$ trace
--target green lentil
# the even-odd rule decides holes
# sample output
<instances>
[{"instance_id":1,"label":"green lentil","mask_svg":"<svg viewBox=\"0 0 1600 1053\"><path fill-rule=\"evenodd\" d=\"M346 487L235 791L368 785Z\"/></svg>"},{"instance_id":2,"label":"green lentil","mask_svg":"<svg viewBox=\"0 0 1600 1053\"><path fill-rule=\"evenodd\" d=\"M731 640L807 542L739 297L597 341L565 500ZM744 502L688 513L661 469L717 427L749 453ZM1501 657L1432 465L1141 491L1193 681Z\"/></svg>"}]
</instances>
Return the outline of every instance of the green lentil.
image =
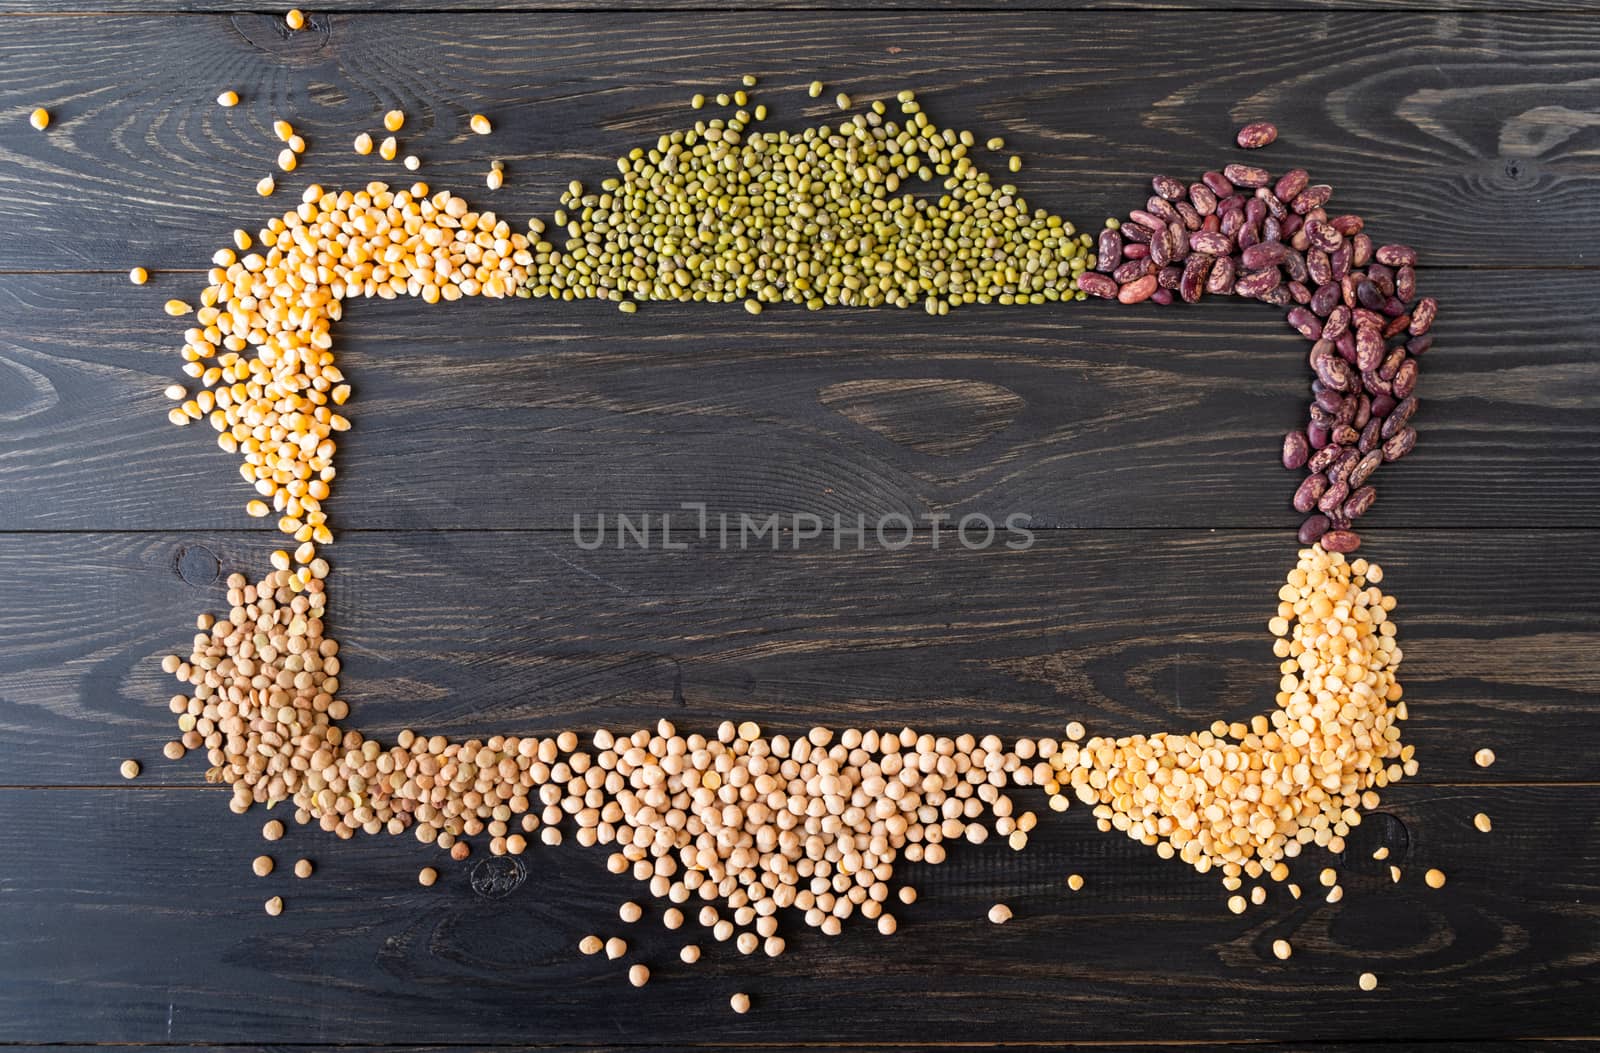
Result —
<instances>
[{"instance_id":1,"label":"green lentil","mask_svg":"<svg viewBox=\"0 0 1600 1053\"><path fill-rule=\"evenodd\" d=\"M705 95L696 93L691 99L690 102L691 107L696 110L702 109L705 104Z\"/></svg>"},{"instance_id":2,"label":"green lentil","mask_svg":"<svg viewBox=\"0 0 1600 1053\"><path fill-rule=\"evenodd\" d=\"M823 82L819 80L815 80L808 86L808 93L811 98L817 98L821 96L825 90L825 86Z\"/></svg>"},{"instance_id":3,"label":"green lentil","mask_svg":"<svg viewBox=\"0 0 1600 1053\"><path fill-rule=\"evenodd\" d=\"M1022 159L1016 155L1010 157L1008 164L1009 170L1014 173L1020 171L1022 167Z\"/></svg>"},{"instance_id":4,"label":"green lentil","mask_svg":"<svg viewBox=\"0 0 1600 1053\"><path fill-rule=\"evenodd\" d=\"M745 74L742 79L742 83L746 88L756 86L758 82L758 78L752 74Z\"/></svg>"},{"instance_id":5,"label":"green lentil","mask_svg":"<svg viewBox=\"0 0 1600 1053\"><path fill-rule=\"evenodd\" d=\"M838 108L842 110L847 110L851 108L852 104L852 98L846 93L840 92L836 97L835 101Z\"/></svg>"},{"instance_id":6,"label":"green lentil","mask_svg":"<svg viewBox=\"0 0 1600 1053\"><path fill-rule=\"evenodd\" d=\"M994 137L987 140L986 147L991 151L999 151L1005 149L1005 140L1001 137Z\"/></svg>"}]
</instances>

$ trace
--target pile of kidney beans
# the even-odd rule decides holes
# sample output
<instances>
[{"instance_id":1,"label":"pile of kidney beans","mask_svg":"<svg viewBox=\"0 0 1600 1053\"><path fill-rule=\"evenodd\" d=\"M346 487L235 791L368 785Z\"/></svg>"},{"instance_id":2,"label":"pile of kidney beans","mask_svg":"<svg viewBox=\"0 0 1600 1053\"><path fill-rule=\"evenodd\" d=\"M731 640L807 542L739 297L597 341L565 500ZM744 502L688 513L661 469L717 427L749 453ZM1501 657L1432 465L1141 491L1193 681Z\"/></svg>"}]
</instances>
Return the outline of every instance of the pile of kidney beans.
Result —
<instances>
[{"instance_id":1,"label":"pile of kidney beans","mask_svg":"<svg viewBox=\"0 0 1600 1053\"><path fill-rule=\"evenodd\" d=\"M1097 267L1080 275L1079 286L1089 294L1124 302L1197 303L1207 294L1245 296L1285 308L1288 323L1310 343L1309 363L1314 374L1307 424L1285 435L1282 452L1283 466L1308 473L1293 496L1293 507L1307 516L1297 532L1301 544L1321 543L1328 551L1353 552L1361 542L1352 524L1372 508L1377 495L1371 480L1380 465L1400 459L1414 448L1418 358L1430 348L1437 301L1416 296L1415 250L1400 244L1375 245L1359 215L1328 215L1331 186L1311 183L1307 172L1296 168L1274 179L1264 167L1232 163L1192 184L1158 174L1146 206L1099 233Z\"/></svg>"}]
</instances>

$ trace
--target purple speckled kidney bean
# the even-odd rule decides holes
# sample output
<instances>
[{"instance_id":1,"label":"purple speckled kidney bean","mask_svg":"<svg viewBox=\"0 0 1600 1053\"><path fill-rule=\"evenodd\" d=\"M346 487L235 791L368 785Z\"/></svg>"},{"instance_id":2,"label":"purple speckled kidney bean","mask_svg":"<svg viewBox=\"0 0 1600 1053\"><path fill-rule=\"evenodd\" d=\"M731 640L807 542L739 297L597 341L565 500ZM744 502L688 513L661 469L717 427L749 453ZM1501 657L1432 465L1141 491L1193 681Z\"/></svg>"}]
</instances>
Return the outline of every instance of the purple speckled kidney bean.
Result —
<instances>
[{"instance_id":1,"label":"purple speckled kidney bean","mask_svg":"<svg viewBox=\"0 0 1600 1053\"><path fill-rule=\"evenodd\" d=\"M1382 449L1385 461L1390 462L1398 461L1414 449L1418 435L1415 430L1409 427L1405 427L1383 442Z\"/></svg>"},{"instance_id":2,"label":"purple speckled kidney bean","mask_svg":"<svg viewBox=\"0 0 1600 1053\"><path fill-rule=\"evenodd\" d=\"M1274 194L1280 201L1291 202L1309 185L1309 174L1303 169L1296 168L1285 172L1276 182L1274 186Z\"/></svg>"},{"instance_id":3,"label":"purple speckled kidney bean","mask_svg":"<svg viewBox=\"0 0 1600 1053\"><path fill-rule=\"evenodd\" d=\"M1328 517L1317 512L1305 519L1298 529L1297 536L1299 543L1306 545L1314 544L1320 539L1331 529L1332 523Z\"/></svg>"},{"instance_id":4,"label":"purple speckled kidney bean","mask_svg":"<svg viewBox=\"0 0 1600 1053\"><path fill-rule=\"evenodd\" d=\"M1320 475L1309 475L1301 482L1292 500L1292 504L1295 509L1303 514L1311 512L1325 494L1328 484L1326 478Z\"/></svg>"},{"instance_id":5,"label":"purple speckled kidney bean","mask_svg":"<svg viewBox=\"0 0 1600 1053\"><path fill-rule=\"evenodd\" d=\"M1333 529L1323 534L1319 541L1325 551L1347 554L1358 550L1361 542L1358 533L1348 529Z\"/></svg>"},{"instance_id":6,"label":"purple speckled kidney bean","mask_svg":"<svg viewBox=\"0 0 1600 1053\"><path fill-rule=\"evenodd\" d=\"M1186 192L1183 183L1172 177L1164 175L1157 175L1152 178L1152 186L1156 193L1167 201L1174 202L1182 199Z\"/></svg>"},{"instance_id":7,"label":"purple speckled kidney bean","mask_svg":"<svg viewBox=\"0 0 1600 1053\"><path fill-rule=\"evenodd\" d=\"M1312 311L1320 317L1331 318L1334 310L1342 305L1338 304L1339 290L1337 286L1330 284L1322 284L1317 287L1309 302ZM1344 324L1347 324L1348 318L1346 314Z\"/></svg>"},{"instance_id":8,"label":"purple speckled kidney bean","mask_svg":"<svg viewBox=\"0 0 1600 1053\"><path fill-rule=\"evenodd\" d=\"M1297 430L1286 433L1283 443L1282 452L1282 461L1284 468L1293 470L1304 467L1309 459L1310 453L1309 442L1303 430Z\"/></svg>"},{"instance_id":9,"label":"purple speckled kidney bean","mask_svg":"<svg viewBox=\"0 0 1600 1053\"><path fill-rule=\"evenodd\" d=\"M1326 203L1332 197L1332 187L1325 184L1309 185L1292 200L1291 207L1294 212L1303 216Z\"/></svg>"},{"instance_id":10,"label":"purple speckled kidney bean","mask_svg":"<svg viewBox=\"0 0 1600 1053\"><path fill-rule=\"evenodd\" d=\"M1362 487L1383 462L1383 454L1381 449L1373 449L1362 455L1347 477L1347 481L1354 487Z\"/></svg>"},{"instance_id":11,"label":"purple speckled kidney bean","mask_svg":"<svg viewBox=\"0 0 1600 1053\"><path fill-rule=\"evenodd\" d=\"M1312 312L1304 307L1296 307L1289 310L1287 314L1287 319L1290 325L1298 331L1306 339L1315 341L1321 338L1322 332L1321 323Z\"/></svg>"},{"instance_id":12,"label":"purple speckled kidney bean","mask_svg":"<svg viewBox=\"0 0 1600 1053\"><path fill-rule=\"evenodd\" d=\"M1099 233L1097 245L1097 265L1096 269L1109 274L1119 266L1122 260L1123 246L1121 235L1114 229L1106 228Z\"/></svg>"},{"instance_id":13,"label":"purple speckled kidney bean","mask_svg":"<svg viewBox=\"0 0 1600 1053\"><path fill-rule=\"evenodd\" d=\"M1236 187L1247 187L1251 188L1267 186L1271 181L1270 175L1266 169L1260 167L1240 164L1229 164L1223 168L1223 176Z\"/></svg>"},{"instance_id":14,"label":"purple speckled kidney bean","mask_svg":"<svg viewBox=\"0 0 1600 1053\"><path fill-rule=\"evenodd\" d=\"M1118 283L1107 275L1089 271L1080 274L1078 280L1079 288L1090 295L1107 299L1115 299L1118 292Z\"/></svg>"},{"instance_id":15,"label":"purple speckled kidney bean","mask_svg":"<svg viewBox=\"0 0 1600 1053\"><path fill-rule=\"evenodd\" d=\"M1417 261L1417 255L1414 249L1408 246L1399 244L1387 244L1378 247L1375 252L1375 256L1379 262L1394 267L1406 265L1415 265Z\"/></svg>"},{"instance_id":16,"label":"purple speckled kidney bean","mask_svg":"<svg viewBox=\"0 0 1600 1053\"><path fill-rule=\"evenodd\" d=\"M1206 286L1206 292L1216 295L1228 295L1233 293L1236 279L1236 265L1233 258L1229 256L1219 256L1216 261L1207 279Z\"/></svg>"},{"instance_id":17,"label":"purple speckled kidney bean","mask_svg":"<svg viewBox=\"0 0 1600 1053\"><path fill-rule=\"evenodd\" d=\"M1437 300L1432 297L1425 297L1417 302L1416 307L1413 311L1409 329L1411 335L1420 337L1426 335L1430 330L1435 320L1437 311Z\"/></svg>"}]
</instances>

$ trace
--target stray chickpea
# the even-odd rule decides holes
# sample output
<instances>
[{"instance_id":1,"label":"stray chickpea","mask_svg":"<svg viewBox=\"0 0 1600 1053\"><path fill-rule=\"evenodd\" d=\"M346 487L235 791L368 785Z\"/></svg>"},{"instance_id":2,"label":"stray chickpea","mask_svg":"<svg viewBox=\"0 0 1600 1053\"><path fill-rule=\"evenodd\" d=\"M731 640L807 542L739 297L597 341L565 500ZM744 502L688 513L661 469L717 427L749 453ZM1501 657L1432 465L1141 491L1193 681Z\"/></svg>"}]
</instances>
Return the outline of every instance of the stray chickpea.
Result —
<instances>
[{"instance_id":1,"label":"stray chickpea","mask_svg":"<svg viewBox=\"0 0 1600 1053\"><path fill-rule=\"evenodd\" d=\"M281 896L274 896L265 901L264 908L266 913L270 916L279 916L283 912L284 906L284 902Z\"/></svg>"},{"instance_id":2,"label":"stray chickpea","mask_svg":"<svg viewBox=\"0 0 1600 1053\"><path fill-rule=\"evenodd\" d=\"M641 918L643 913L642 909L638 903L629 901L622 904L619 910L619 915L622 921L626 923L637 923Z\"/></svg>"},{"instance_id":3,"label":"stray chickpea","mask_svg":"<svg viewBox=\"0 0 1600 1053\"><path fill-rule=\"evenodd\" d=\"M301 858L296 861L293 868L293 872L296 878L303 879L311 877L314 871L314 865L309 859Z\"/></svg>"},{"instance_id":4,"label":"stray chickpea","mask_svg":"<svg viewBox=\"0 0 1600 1053\"><path fill-rule=\"evenodd\" d=\"M1492 822L1489 816L1485 813L1480 812L1475 815L1473 820L1475 828L1479 831L1485 833L1491 832L1492 828Z\"/></svg>"},{"instance_id":5,"label":"stray chickpea","mask_svg":"<svg viewBox=\"0 0 1600 1053\"><path fill-rule=\"evenodd\" d=\"M700 948L696 945L690 944L681 948L679 954L680 960L686 964L693 964L699 960L701 955Z\"/></svg>"},{"instance_id":6,"label":"stray chickpea","mask_svg":"<svg viewBox=\"0 0 1600 1053\"><path fill-rule=\"evenodd\" d=\"M185 747L181 741L174 740L167 742L163 748L163 755L170 760L179 760L183 758L187 752Z\"/></svg>"},{"instance_id":7,"label":"stray chickpea","mask_svg":"<svg viewBox=\"0 0 1600 1053\"><path fill-rule=\"evenodd\" d=\"M1240 895L1233 895L1228 899L1227 904L1229 911L1235 914L1243 914L1246 910L1248 906L1246 899Z\"/></svg>"},{"instance_id":8,"label":"stray chickpea","mask_svg":"<svg viewBox=\"0 0 1600 1053\"><path fill-rule=\"evenodd\" d=\"M751 1007L751 1001L750 996L742 992L733 994L730 999L730 1006L735 1013L742 1015L747 1013Z\"/></svg>"},{"instance_id":9,"label":"stray chickpea","mask_svg":"<svg viewBox=\"0 0 1600 1053\"><path fill-rule=\"evenodd\" d=\"M628 977L630 984L636 988L644 987L648 982L650 977L650 971L645 965L636 963L629 968Z\"/></svg>"},{"instance_id":10,"label":"stray chickpea","mask_svg":"<svg viewBox=\"0 0 1600 1053\"><path fill-rule=\"evenodd\" d=\"M915 903L918 897L917 891L914 887L907 885L900 888L898 893L898 897L903 904L909 905Z\"/></svg>"},{"instance_id":11,"label":"stray chickpea","mask_svg":"<svg viewBox=\"0 0 1600 1053\"><path fill-rule=\"evenodd\" d=\"M141 771L141 765L135 760L129 759L122 762L119 769L123 778L130 780L137 778Z\"/></svg>"},{"instance_id":12,"label":"stray chickpea","mask_svg":"<svg viewBox=\"0 0 1600 1053\"><path fill-rule=\"evenodd\" d=\"M1272 947L1272 951L1275 957L1280 960L1288 960L1292 955L1292 947L1287 940L1278 939L1273 941Z\"/></svg>"},{"instance_id":13,"label":"stray chickpea","mask_svg":"<svg viewBox=\"0 0 1600 1053\"><path fill-rule=\"evenodd\" d=\"M1375 990L1378 986L1378 980L1374 973L1368 972L1362 972L1358 978L1358 985L1361 990L1367 992Z\"/></svg>"},{"instance_id":14,"label":"stray chickpea","mask_svg":"<svg viewBox=\"0 0 1600 1053\"><path fill-rule=\"evenodd\" d=\"M604 943L598 936L590 934L583 937L580 941L578 947L581 953L585 955L590 956L597 954L603 949Z\"/></svg>"},{"instance_id":15,"label":"stray chickpea","mask_svg":"<svg viewBox=\"0 0 1600 1053\"><path fill-rule=\"evenodd\" d=\"M252 869L256 876L261 877L265 877L272 873L275 867L275 862L270 856L264 855L259 855L252 861Z\"/></svg>"},{"instance_id":16,"label":"stray chickpea","mask_svg":"<svg viewBox=\"0 0 1600 1053\"><path fill-rule=\"evenodd\" d=\"M433 867L422 867L418 874L418 882L423 887L432 887L436 882L438 878L438 873Z\"/></svg>"},{"instance_id":17,"label":"stray chickpea","mask_svg":"<svg viewBox=\"0 0 1600 1053\"><path fill-rule=\"evenodd\" d=\"M877 920L877 926L880 934L887 936L895 933L897 929L897 922L893 915L885 913L879 916Z\"/></svg>"},{"instance_id":18,"label":"stray chickpea","mask_svg":"<svg viewBox=\"0 0 1600 1053\"><path fill-rule=\"evenodd\" d=\"M270 842L274 842L279 840L284 836L285 830L284 824L279 820L274 819L265 823L262 828L262 835L264 839Z\"/></svg>"},{"instance_id":19,"label":"stray chickpea","mask_svg":"<svg viewBox=\"0 0 1600 1053\"><path fill-rule=\"evenodd\" d=\"M988 912L988 919L992 924L1001 925L1012 919L1013 913L1007 905L1003 904L994 904Z\"/></svg>"},{"instance_id":20,"label":"stray chickpea","mask_svg":"<svg viewBox=\"0 0 1600 1053\"><path fill-rule=\"evenodd\" d=\"M1496 757L1492 749L1486 748L1482 748L1477 751L1474 756L1475 763L1480 767L1487 768L1495 763Z\"/></svg>"},{"instance_id":21,"label":"stray chickpea","mask_svg":"<svg viewBox=\"0 0 1600 1053\"><path fill-rule=\"evenodd\" d=\"M615 960L622 957L627 953L628 945L626 941L619 937L611 937L605 943L605 951L608 959Z\"/></svg>"}]
</instances>

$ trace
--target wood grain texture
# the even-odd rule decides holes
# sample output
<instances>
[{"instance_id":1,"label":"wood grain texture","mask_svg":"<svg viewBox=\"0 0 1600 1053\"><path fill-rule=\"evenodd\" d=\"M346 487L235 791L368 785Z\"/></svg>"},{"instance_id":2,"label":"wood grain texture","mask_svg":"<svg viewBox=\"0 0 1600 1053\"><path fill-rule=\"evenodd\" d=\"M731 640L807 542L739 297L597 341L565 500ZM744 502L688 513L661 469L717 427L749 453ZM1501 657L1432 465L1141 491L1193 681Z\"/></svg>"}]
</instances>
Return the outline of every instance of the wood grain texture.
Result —
<instances>
[{"instance_id":1,"label":"wood grain texture","mask_svg":"<svg viewBox=\"0 0 1600 1053\"><path fill-rule=\"evenodd\" d=\"M0 53L0 377L0 1037L0 1045L137 1043L184 1053L255 1053L254 1043L392 1051L929 1048L1004 1042L1030 1048L1479 1051L1600 1049L1600 785L1589 745L1600 722L1600 408L1594 244L1600 229L1600 0L1325 0L1270 14L1178 0L1167 10L1074 11L1098 0L858 5L842 1L472 0L471 11L423 0L331 0L291 35L276 14L229 14L221 0L0 0ZM1382 474L1367 544L1397 595L1419 776L1392 789L1351 840L1343 903L1286 897L1234 918L1217 883L1092 826L1085 809L1047 816L1025 854L991 844L903 874L923 891L895 937L793 935L791 955L755 965L714 944L693 971L653 919L627 934L656 977L640 992L574 946L641 890L582 848L532 850L517 891L493 901L472 892L472 872L403 837L350 843L292 829L271 879L248 876L262 816L234 817L195 759L160 760L171 726L157 655L184 647L194 613L221 607L220 573L260 570L279 537L246 519L232 459L163 419L181 325L158 312L162 299L192 295L214 248L295 201L302 186L410 178L347 147L391 105L410 114L402 139L436 187L479 189L491 156L508 162L508 187L487 199L508 218L546 213L569 180L609 174L614 156L687 122L686 98L755 71L780 126L838 118L801 91L817 75L863 99L913 86L943 122L1008 138L1027 196L1089 227L1144 200L1148 172L1190 174L1232 160L1236 125L1271 117L1284 131L1265 164L1306 166L1384 238L1416 243L1445 311L1424 375L1419 454ZM627 320L606 307L516 303L356 305L337 339L358 394L340 465L332 629L344 643L354 722L385 737L407 724L458 734L751 717L778 731L823 722L1047 733L1076 717L1107 733L1193 727L1271 705L1267 615L1294 548L1277 438L1303 411L1303 347L1266 308L973 310L939 322L917 314L653 308ZM933 550L925 533L905 552L791 549L581 550L569 534L573 514L677 512L682 500L737 514L1031 514L1039 539L1027 552ZM277 152L269 124L284 115L312 140L307 162L268 203L251 191ZM1370 854L1380 842L1406 870L1397 888ZM56 116L43 136L16 117L39 104ZM1003 930L981 919L998 899L1018 913ZM495 118L488 140L467 133L473 110ZM128 755L147 762L135 784L114 774ZM736 1018L725 999L742 988L757 1010ZM1450 872L1445 891L1420 886L1428 865ZM300 854L318 862L311 882L287 875ZM1326 859L1309 852L1297 872L1307 886ZM145 290L121 277L135 263L155 273ZM441 866L439 887L416 886L423 864ZM1370 968L1384 986L1362 995L1353 980ZM211 102L226 87L245 97L231 112Z\"/></svg>"},{"instance_id":2,"label":"wood grain texture","mask_svg":"<svg viewBox=\"0 0 1600 1053\"><path fill-rule=\"evenodd\" d=\"M1346 898L1336 906L1274 890L1266 905L1237 918L1225 911L1221 886L1118 835L1099 835L1082 809L1043 820L1027 850L962 846L945 865L902 872L921 892L892 940L852 928L836 939L797 933L786 956L754 965L690 925L676 935L660 928L654 904L637 927L616 922L616 906L641 887L605 871L600 850L535 848L522 858L528 878L504 899L484 900L470 889L476 858L460 866L409 838L364 838L334 847L331 837L299 827L271 847L259 840L260 816L232 817L219 791L125 790L0 791L0 875L8 908L0 913L0 1041L363 1043L382 1035L417 1042L544 1044L630 1042L902 1044L1204 1039L1416 1041L1586 1034L1592 1027L1595 948L1600 939L1600 855L1580 850L1600 833L1600 788L1415 787L1360 828L1345 869ZM627 936L633 957L653 966L652 983L637 992L625 986L624 964L579 956L575 943L589 931ZM251 876L249 858L267 849L286 867L303 854L319 866L313 879ZM1402 840L1400 886L1369 855L1377 839ZM692 969L675 962L675 949L692 937L705 943L705 957ZM725 1008L732 991L749 991L758 1008L741 1018ZM992 903L1006 901L1017 917L1002 929L983 919ZM1446 890L1426 890L1419 876L1430 865L1450 872ZM1309 852L1295 872L1309 887L1326 858ZM441 883L424 891L414 878L419 865L439 866ZM1290 963L1274 961L1269 944L1283 937L1297 948ZM1354 978L1367 969L1382 977L1378 993L1359 992ZM1477 810L1496 817L1492 836L1469 830ZM283 895L287 911L272 920L260 908L267 896ZM1070 871L1087 879L1077 895L1063 887Z\"/></svg>"},{"instance_id":3,"label":"wood grain texture","mask_svg":"<svg viewBox=\"0 0 1600 1053\"><path fill-rule=\"evenodd\" d=\"M0 23L0 102L7 113L44 105L56 113L48 135L14 119L0 126L0 268L16 270L202 266L226 228L263 212L253 188L277 154L270 121L288 116L312 143L301 169L279 184L293 194L306 185L404 175L401 168L356 158L347 144L392 104L412 114L402 138L436 186L481 188L491 155L507 161L508 186L494 200L507 216L547 213L571 178L597 179L627 149L689 122L688 97L759 72L776 123L835 119L838 111L801 91L817 75L862 99L912 86L947 123L1003 136L1029 163L1017 182L1026 194L1087 226L1142 203L1151 171L1191 175L1236 158L1231 136L1243 120L1272 116L1284 127L1265 164L1303 167L1342 190L1335 202L1365 215L1375 232L1417 245L1429 264L1591 266L1600 218L1590 206L1600 181L1593 158L1600 140L1600 22L1557 15L1330 13L1157 12L860 14L843 26L834 12L795 12L776 19L705 11L571 14L336 15L318 19L316 31L286 35L276 15L13 18ZM488 141L469 134L465 116L480 109L499 122ZM224 88L244 89L241 107L221 111L213 97Z\"/></svg>"},{"instance_id":4,"label":"wood grain texture","mask_svg":"<svg viewBox=\"0 0 1600 1053\"><path fill-rule=\"evenodd\" d=\"M474 301L436 307L408 301L355 303L335 336L342 366L355 386L331 512L336 528L570 528L574 514L670 512L698 500L717 513L842 515L1027 514L1041 527L1273 527L1289 538L1299 519L1288 503L1299 477L1278 465L1282 432L1302 421L1309 375L1301 341L1264 305L1230 302L1166 308L1085 303L1036 308L969 309L939 320L918 311L835 312L769 311L755 321L737 308L661 305L627 317L604 305ZM253 496L207 427L172 428L161 388L178 379L182 325L158 307L173 292L191 293L192 280L137 288L114 276L41 275L0 277L0 493L0 530L255 528L242 507ZM1425 286L1445 303L1436 348L1423 359L1418 453L1377 473L1379 503L1363 522L1374 538L1399 527L1586 528L1600 512L1600 362L1592 346L1600 315L1591 272L1427 273Z\"/></svg>"},{"instance_id":5,"label":"wood grain texture","mask_svg":"<svg viewBox=\"0 0 1600 1053\"><path fill-rule=\"evenodd\" d=\"M846 11L859 14L862 10L952 12L979 11L1163 13L1178 11L1214 12L1216 6L1201 0L1032 0L1012 4L1001 0L777 0L751 0L735 5L726 0L464 0L456 4L438 0L326 0L307 13L307 31L319 31L330 16L373 13L493 12L500 14L587 13L621 11L697 13L701 12L766 11L785 12ZM1278 13L1316 11L1348 13L1381 12L1395 13L1520 12L1585 14L1597 10L1596 0L1443 0L1423 6L1418 0L1229 0L1228 10ZM232 14L239 6L221 0L0 0L0 13L41 15L64 14Z\"/></svg>"},{"instance_id":6,"label":"wood grain texture","mask_svg":"<svg viewBox=\"0 0 1600 1053\"><path fill-rule=\"evenodd\" d=\"M352 723L387 740L405 726L461 736L651 725L660 716L707 731L723 718L752 719L786 733L820 724L1049 735L1074 718L1108 734L1189 729L1270 710L1278 677L1265 624L1295 548L1269 532L1045 531L1028 551L962 550L948 533L936 552L927 536L901 552L832 550L826 538L779 550L718 551L715 540L681 551L579 550L569 535L550 533L358 533L336 547L331 626L341 644ZM1592 532L1545 532L1534 542L1489 532L1391 532L1371 548L1396 596L1412 717L1406 729L1431 783L1596 779L1594 760L1580 747L1600 715L1600 560ZM176 731L164 704L179 686L158 669L161 654L187 647L195 614L226 611L216 573L263 572L270 539L257 534L0 534L0 576L31 602L0 609L0 778L12 785L115 783L118 760L137 756L161 783L200 784L201 757L169 766L159 748ZM1503 762L1480 770L1470 755L1492 744ZM1479 564L1481 551L1500 553L1498 574Z\"/></svg>"}]
</instances>

